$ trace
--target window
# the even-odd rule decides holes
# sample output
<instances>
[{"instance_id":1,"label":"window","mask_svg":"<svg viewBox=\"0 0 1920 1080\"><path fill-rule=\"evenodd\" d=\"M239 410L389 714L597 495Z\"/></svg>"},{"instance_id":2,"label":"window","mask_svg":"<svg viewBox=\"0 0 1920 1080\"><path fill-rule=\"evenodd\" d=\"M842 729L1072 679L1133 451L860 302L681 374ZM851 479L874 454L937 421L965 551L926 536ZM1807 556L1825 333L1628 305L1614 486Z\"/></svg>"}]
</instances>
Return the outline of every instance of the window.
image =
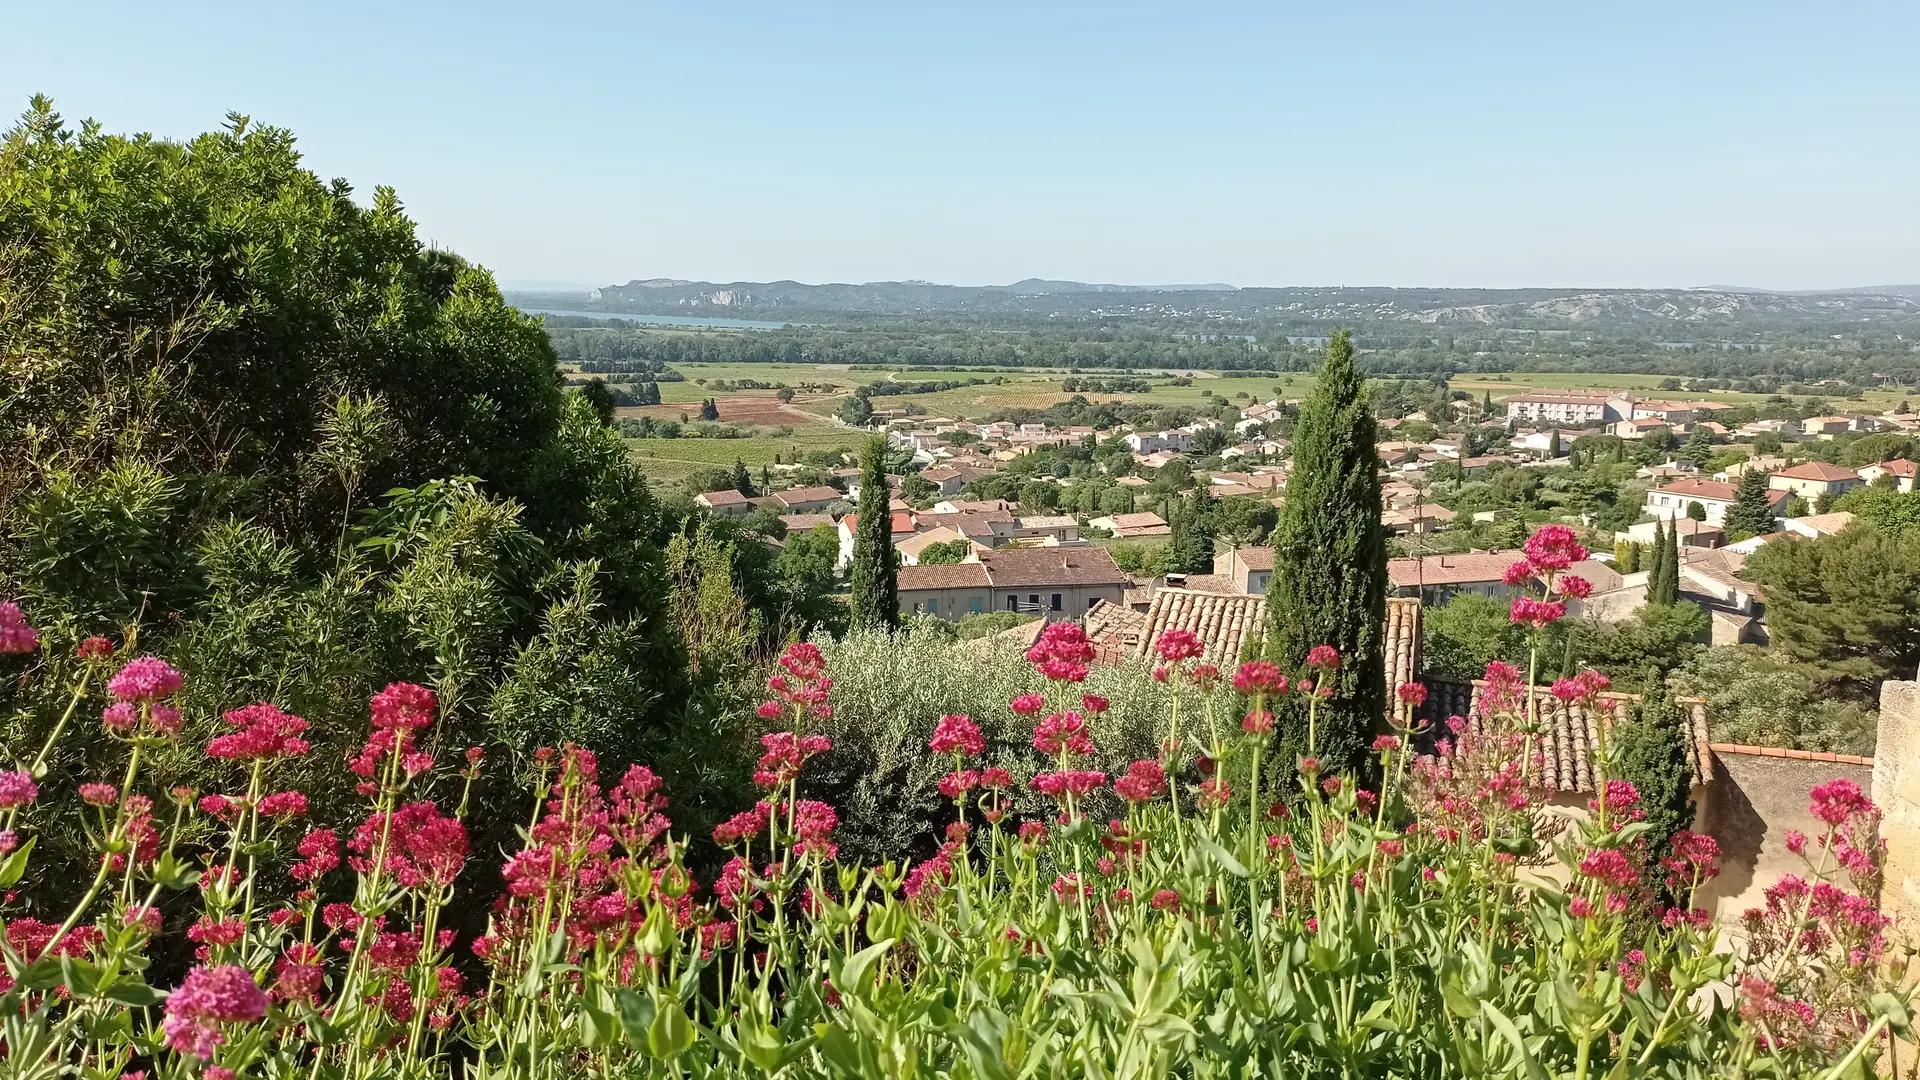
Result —
<instances>
[{"instance_id":1,"label":"window","mask_svg":"<svg viewBox=\"0 0 1920 1080\"><path fill-rule=\"evenodd\" d=\"M1054 611L1061 611L1063 608L1063 594L1059 593L1052 593L1050 599L1050 608Z\"/></svg>"},{"instance_id":2,"label":"window","mask_svg":"<svg viewBox=\"0 0 1920 1080\"><path fill-rule=\"evenodd\" d=\"M1016 595L1010 594L1007 597L1007 611L1018 611L1018 599Z\"/></svg>"},{"instance_id":3,"label":"window","mask_svg":"<svg viewBox=\"0 0 1920 1080\"><path fill-rule=\"evenodd\" d=\"M1100 598L1096 597L1087 599L1087 608L1090 610L1098 603Z\"/></svg>"},{"instance_id":4,"label":"window","mask_svg":"<svg viewBox=\"0 0 1920 1080\"><path fill-rule=\"evenodd\" d=\"M1040 598L1038 594L1030 594L1028 598L1028 603L1030 608L1037 611L1040 605Z\"/></svg>"}]
</instances>

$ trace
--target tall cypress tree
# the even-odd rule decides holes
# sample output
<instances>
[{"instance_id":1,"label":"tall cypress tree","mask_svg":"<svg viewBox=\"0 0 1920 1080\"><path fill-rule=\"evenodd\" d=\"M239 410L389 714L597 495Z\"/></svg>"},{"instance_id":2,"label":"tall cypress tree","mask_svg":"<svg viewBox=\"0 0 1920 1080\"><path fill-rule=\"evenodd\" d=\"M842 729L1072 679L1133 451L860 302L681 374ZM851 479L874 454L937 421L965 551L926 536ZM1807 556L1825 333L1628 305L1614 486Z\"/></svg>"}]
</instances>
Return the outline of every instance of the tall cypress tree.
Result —
<instances>
[{"instance_id":1,"label":"tall cypress tree","mask_svg":"<svg viewBox=\"0 0 1920 1080\"><path fill-rule=\"evenodd\" d=\"M885 436L877 436L867 442L862 451L862 488L856 510L854 546L850 570L850 616L853 627L891 629L898 624L898 592L895 554L891 538L891 495L885 471L886 447Z\"/></svg>"},{"instance_id":2,"label":"tall cypress tree","mask_svg":"<svg viewBox=\"0 0 1920 1080\"><path fill-rule=\"evenodd\" d=\"M1657 857L1667 856L1672 835L1692 824L1691 789L1694 779L1686 750L1689 724L1656 668L1649 668L1645 675L1637 717L1617 728L1617 765L1620 778L1631 782L1638 792L1649 830L1645 838L1649 852Z\"/></svg>"},{"instance_id":3,"label":"tall cypress tree","mask_svg":"<svg viewBox=\"0 0 1920 1080\"><path fill-rule=\"evenodd\" d=\"M1203 486L1199 486L1176 504L1171 511L1171 534L1164 552L1166 570L1184 573L1207 573L1211 571L1214 551L1214 540L1211 517L1213 499Z\"/></svg>"},{"instance_id":4,"label":"tall cypress tree","mask_svg":"<svg viewBox=\"0 0 1920 1080\"><path fill-rule=\"evenodd\" d=\"M1661 562L1660 603L1670 606L1678 602L1679 597L1678 576L1679 564L1678 525L1675 521L1670 524L1666 538L1666 546Z\"/></svg>"},{"instance_id":5,"label":"tall cypress tree","mask_svg":"<svg viewBox=\"0 0 1920 1080\"><path fill-rule=\"evenodd\" d=\"M1310 648L1324 643L1339 650L1343 663L1332 679L1334 695L1321 704L1315 751L1330 769L1363 768L1372 728L1385 717L1386 696L1382 636L1387 581L1375 425L1368 406L1364 379L1355 367L1349 333L1343 330L1332 336L1316 385L1302 407L1294 431L1293 460L1280 517L1273 533L1274 573L1267 590L1267 655L1292 672L1300 671ZM1281 762L1307 752L1306 711L1295 702L1281 727Z\"/></svg>"},{"instance_id":6,"label":"tall cypress tree","mask_svg":"<svg viewBox=\"0 0 1920 1080\"><path fill-rule=\"evenodd\" d=\"M1765 535L1777 531L1772 506L1768 499L1768 481L1766 471L1749 467L1742 475L1736 489L1735 500L1725 514L1723 525L1728 533L1743 533L1751 535Z\"/></svg>"},{"instance_id":7,"label":"tall cypress tree","mask_svg":"<svg viewBox=\"0 0 1920 1080\"><path fill-rule=\"evenodd\" d=\"M1656 533L1647 551L1643 564L1647 572L1647 597L1649 603L1657 603L1657 592L1660 586L1661 572L1661 564L1665 551L1665 524L1664 519L1656 525Z\"/></svg>"}]
</instances>

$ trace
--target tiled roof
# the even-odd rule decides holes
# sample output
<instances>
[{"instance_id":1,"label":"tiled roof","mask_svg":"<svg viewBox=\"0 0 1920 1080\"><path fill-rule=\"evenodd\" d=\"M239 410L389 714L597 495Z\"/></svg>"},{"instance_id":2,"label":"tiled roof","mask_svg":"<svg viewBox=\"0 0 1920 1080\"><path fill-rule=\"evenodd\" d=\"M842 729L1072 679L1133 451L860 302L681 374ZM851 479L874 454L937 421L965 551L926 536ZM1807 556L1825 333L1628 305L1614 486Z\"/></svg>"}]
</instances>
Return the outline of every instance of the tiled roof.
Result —
<instances>
[{"instance_id":1,"label":"tiled roof","mask_svg":"<svg viewBox=\"0 0 1920 1080\"><path fill-rule=\"evenodd\" d=\"M1857 472L1824 462L1806 462L1779 471L1771 475L1793 479L1801 479L1828 482L1858 479Z\"/></svg>"},{"instance_id":2,"label":"tiled roof","mask_svg":"<svg viewBox=\"0 0 1920 1080\"><path fill-rule=\"evenodd\" d=\"M1244 647L1263 638L1266 603L1264 595L1226 594L1164 587L1156 592L1145 618L1146 628L1139 646L1139 655L1149 655L1154 642L1163 631L1176 628L1191 631L1201 639L1206 660L1221 666L1236 664L1240 659Z\"/></svg>"},{"instance_id":3,"label":"tiled roof","mask_svg":"<svg viewBox=\"0 0 1920 1080\"><path fill-rule=\"evenodd\" d=\"M826 501L830 502L845 498L844 494L835 488L822 485L792 489L774 493L773 498L782 504L789 506L801 503Z\"/></svg>"},{"instance_id":4,"label":"tiled roof","mask_svg":"<svg viewBox=\"0 0 1920 1080\"><path fill-rule=\"evenodd\" d=\"M1236 550L1237 557L1242 565L1251 571L1271 571L1273 567L1273 547L1260 546L1262 547L1244 547Z\"/></svg>"},{"instance_id":5,"label":"tiled roof","mask_svg":"<svg viewBox=\"0 0 1920 1080\"><path fill-rule=\"evenodd\" d=\"M1109 585L1127 586L1132 580L1117 567L1108 551L1102 548L1009 548L985 552L979 556L995 588L1010 588Z\"/></svg>"},{"instance_id":6,"label":"tiled roof","mask_svg":"<svg viewBox=\"0 0 1920 1080\"><path fill-rule=\"evenodd\" d=\"M749 498L733 488L718 491L703 493L695 497L697 502L702 502L710 507L715 507L727 505L740 505L749 502Z\"/></svg>"},{"instance_id":7,"label":"tiled roof","mask_svg":"<svg viewBox=\"0 0 1920 1080\"><path fill-rule=\"evenodd\" d=\"M1400 588L1502 581L1508 567L1525 557L1523 551L1506 551L1435 555L1422 558L1395 558L1388 561L1389 578L1393 587Z\"/></svg>"},{"instance_id":8,"label":"tiled roof","mask_svg":"<svg viewBox=\"0 0 1920 1080\"><path fill-rule=\"evenodd\" d=\"M1390 696L1400 685L1417 680L1421 632L1421 597L1395 597L1386 599L1386 615L1383 638L1387 689Z\"/></svg>"},{"instance_id":9,"label":"tiled roof","mask_svg":"<svg viewBox=\"0 0 1920 1080\"><path fill-rule=\"evenodd\" d=\"M1710 501L1733 502L1737 496L1736 488L1732 484L1709 480L1687 479L1654 489L1659 493L1697 500Z\"/></svg>"},{"instance_id":10,"label":"tiled roof","mask_svg":"<svg viewBox=\"0 0 1920 1080\"><path fill-rule=\"evenodd\" d=\"M1599 743L1599 726L1603 721L1610 724L1639 700L1638 695L1603 693L1601 700L1612 705L1595 711L1559 700L1544 686L1534 687L1537 714L1541 719L1543 768L1537 782L1545 789L1573 793L1593 791L1597 777L1594 762ZM1429 697L1419 716L1438 730L1450 716L1463 716L1476 726L1475 708L1484 683L1477 680L1470 684L1450 679L1428 678ZM1676 699L1685 714L1690 734L1686 753L1697 784L1708 783L1712 776L1712 753L1704 702L1698 699Z\"/></svg>"},{"instance_id":11,"label":"tiled roof","mask_svg":"<svg viewBox=\"0 0 1920 1080\"><path fill-rule=\"evenodd\" d=\"M781 514L781 520L787 527L790 534L803 533L821 525L835 525L835 520L831 514L820 513Z\"/></svg>"},{"instance_id":12,"label":"tiled roof","mask_svg":"<svg viewBox=\"0 0 1920 1080\"><path fill-rule=\"evenodd\" d=\"M900 566L897 570L897 587L900 592L968 588L990 588L991 581L984 566L978 563L958 563L960 564Z\"/></svg>"},{"instance_id":13,"label":"tiled roof","mask_svg":"<svg viewBox=\"0 0 1920 1080\"><path fill-rule=\"evenodd\" d=\"M1117 658L1136 654L1145 635L1148 619L1146 613L1133 610L1123 604L1113 604L1101 599L1084 616L1083 625L1088 635L1099 647L1111 649Z\"/></svg>"},{"instance_id":14,"label":"tiled roof","mask_svg":"<svg viewBox=\"0 0 1920 1080\"><path fill-rule=\"evenodd\" d=\"M1233 578L1227 575L1208 573L1194 573L1181 576L1182 587L1190 590L1214 593L1240 594L1241 590L1237 586Z\"/></svg>"},{"instance_id":15,"label":"tiled roof","mask_svg":"<svg viewBox=\"0 0 1920 1080\"><path fill-rule=\"evenodd\" d=\"M1150 512L1140 512L1136 513L1124 513L1111 515L1115 528L1136 528L1152 526L1165 526L1169 524L1157 514Z\"/></svg>"},{"instance_id":16,"label":"tiled roof","mask_svg":"<svg viewBox=\"0 0 1920 1080\"><path fill-rule=\"evenodd\" d=\"M1920 464L1903 458L1897 458L1877 463L1878 467L1887 473L1899 477L1913 477L1920 476Z\"/></svg>"}]
</instances>

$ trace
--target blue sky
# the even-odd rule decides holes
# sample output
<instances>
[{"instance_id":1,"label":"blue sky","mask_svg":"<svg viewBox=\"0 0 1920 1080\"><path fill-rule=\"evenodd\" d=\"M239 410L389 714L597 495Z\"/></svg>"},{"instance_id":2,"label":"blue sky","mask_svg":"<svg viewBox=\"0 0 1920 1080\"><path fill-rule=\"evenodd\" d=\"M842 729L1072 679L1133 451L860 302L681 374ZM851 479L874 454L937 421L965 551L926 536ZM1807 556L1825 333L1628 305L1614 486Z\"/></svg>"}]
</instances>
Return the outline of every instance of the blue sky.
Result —
<instances>
[{"instance_id":1,"label":"blue sky","mask_svg":"<svg viewBox=\"0 0 1920 1080\"><path fill-rule=\"evenodd\" d=\"M1690 3L1538 4L893 3L356 4L13 4L0 39L0 94L16 115L32 92L48 92L68 118L180 138L217 125L229 109L293 130L318 174L396 187L427 238L480 260L506 281L615 282L635 277L1002 282L1033 276L1136 283L1222 281L1245 285L1680 286L1736 283L1795 289L1920 281L1920 4Z\"/></svg>"}]
</instances>

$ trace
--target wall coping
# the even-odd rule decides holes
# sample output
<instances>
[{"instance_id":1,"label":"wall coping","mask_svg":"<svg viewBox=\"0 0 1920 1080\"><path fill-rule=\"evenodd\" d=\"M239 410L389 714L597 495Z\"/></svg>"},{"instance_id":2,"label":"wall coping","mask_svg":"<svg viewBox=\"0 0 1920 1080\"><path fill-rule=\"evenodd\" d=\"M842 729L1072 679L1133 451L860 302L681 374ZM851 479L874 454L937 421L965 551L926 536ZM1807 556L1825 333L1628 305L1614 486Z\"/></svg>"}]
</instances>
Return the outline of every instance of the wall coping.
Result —
<instances>
[{"instance_id":1,"label":"wall coping","mask_svg":"<svg viewBox=\"0 0 1920 1080\"><path fill-rule=\"evenodd\" d=\"M1866 756L1789 749L1742 744L1722 743L1710 743L1710 749L1717 754L1729 754L1783 758L1865 766L1874 766L1874 758Z\"/></svg>"}]
</instances>

